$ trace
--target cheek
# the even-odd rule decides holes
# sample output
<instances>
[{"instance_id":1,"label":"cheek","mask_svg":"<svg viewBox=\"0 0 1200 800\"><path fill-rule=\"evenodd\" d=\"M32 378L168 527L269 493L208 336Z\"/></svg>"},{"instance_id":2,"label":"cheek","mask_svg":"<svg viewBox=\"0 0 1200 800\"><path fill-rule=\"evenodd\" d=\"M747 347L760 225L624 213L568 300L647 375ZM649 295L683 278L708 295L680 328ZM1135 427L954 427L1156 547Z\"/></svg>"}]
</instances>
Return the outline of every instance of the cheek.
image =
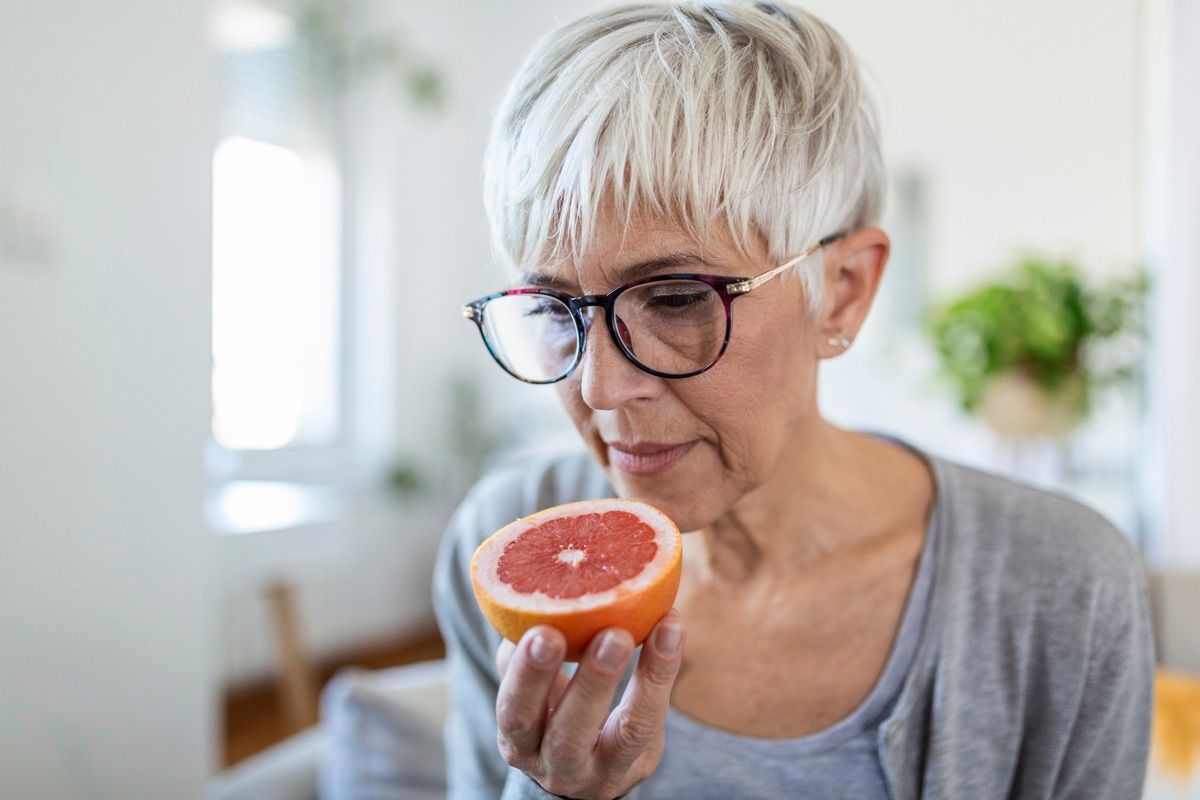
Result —
<instances>
[{"instance_id":1,"label":"cheek","mask_svg":"<svg viewBox=\"0 0 1200 800\"><path fill-rule=\"evenodd\" d=\"M714 369L700 377L696 384L680 391L681 400L716 433L718 447L728 470L751 477L769 470L797 420L807 409L814 385L814 360L803 356L808 351L805 332L797 329L793 319L769 324L735 326L735 333L726 354Z\"/></svg>"},{"instance_id":2,"label":"cheek","mask_svg":"<svg viewBox=\"0 0 1200 800\"><path fill-rule=\"evenodd\" d=\"M815 360L811 355L811 333L794 312L763 307L737 321L725 356L718 366L726 368L723 379L731 396L735 396L747 413L777 413L786 409L795 409L804 402L808 390L812 388Z\"/></svg>"}]
</instances>

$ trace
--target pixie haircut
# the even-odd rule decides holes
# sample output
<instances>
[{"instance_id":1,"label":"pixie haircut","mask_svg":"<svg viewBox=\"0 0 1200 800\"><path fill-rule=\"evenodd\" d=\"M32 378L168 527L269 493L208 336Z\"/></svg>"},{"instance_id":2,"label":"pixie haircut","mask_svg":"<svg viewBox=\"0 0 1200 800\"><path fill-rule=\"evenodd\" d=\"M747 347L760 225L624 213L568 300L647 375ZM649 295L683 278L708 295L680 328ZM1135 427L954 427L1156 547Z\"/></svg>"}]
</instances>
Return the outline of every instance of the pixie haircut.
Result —
<instances>
[{"instance_id":1,"label":"pixie haircut","mask_svg":"<svg viewBox=\"0 0 1200 800\"><path fill-rule=\"evenodd\" d=\"M484 197L496 257L512 271L579 258L592 240L602 207L628 222L636 212L665 216L702 244L721 224L743 256L751 253L755 235L763 237L772 258L782 262L828 234L877 223L882 208L885 183L875 111L850 48L836 31L812 14L780 2L723 2L624 3L580 18L551 31L538 42L511 83L496 116L484 165ZM811 312L818 311L824 296L822 259L814 257L797 266Z\"/></svg>"}]
</instances>

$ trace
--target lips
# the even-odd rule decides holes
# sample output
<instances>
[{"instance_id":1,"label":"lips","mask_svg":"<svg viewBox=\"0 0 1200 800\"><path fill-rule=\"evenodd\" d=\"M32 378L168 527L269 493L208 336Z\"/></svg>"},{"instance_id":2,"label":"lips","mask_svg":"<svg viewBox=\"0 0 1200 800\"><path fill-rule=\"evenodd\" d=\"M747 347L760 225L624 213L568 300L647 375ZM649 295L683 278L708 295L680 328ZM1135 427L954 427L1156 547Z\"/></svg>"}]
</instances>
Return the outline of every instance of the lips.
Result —
<instances>
[{"instance_id":1,"label":"lips","mask_svg":"<svg viewBox=\"0 0 1200 800\"><path fill-rule=\"evenodd\" d=\"M659 474L669 469L683 459L696 443L692 441L679 444L671 444L644 442L634 444L614 442L607 443L610 463L627 473L642 476Z\"/></svg>"}]
</instances>

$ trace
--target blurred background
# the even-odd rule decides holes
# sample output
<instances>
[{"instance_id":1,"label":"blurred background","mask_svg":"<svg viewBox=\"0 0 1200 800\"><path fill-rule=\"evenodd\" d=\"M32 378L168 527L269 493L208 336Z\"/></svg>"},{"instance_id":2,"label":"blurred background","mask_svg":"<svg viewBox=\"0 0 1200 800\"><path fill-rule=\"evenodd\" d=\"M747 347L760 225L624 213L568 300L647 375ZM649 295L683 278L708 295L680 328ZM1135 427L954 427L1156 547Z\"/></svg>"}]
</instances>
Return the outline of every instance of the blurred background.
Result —
<instances>
[{"instance_id":1,"label":"blurred background","mask_svg":"<svg viewBox=\"0 0 1200 800\"><path fill-rule=\"evenodd\" d=\"M442 654L430 605L429 573L447 518L471 482L497 458L574 436L549 389L519 385L492 364L459 304L499 286L480 200L480 161L498 96L536 39L552 26L604 3L576 0L406 2L402 0L1 1L0 6L0 760L7 797L189 798L316 721L318 692L338 669L434 661ZM854 349L822 368L822 410L842 424L891 432L939 454L1066 491L1099 508L1132 539L1156 574L1183 577L1168 602L1183 610L1159 628L1160 658L1199 673L1193 575L1200 570L1200 225L1200 6L1188 0L1013 2L818 0L804 4L837 27L860 56L879 98L892 188L886 224L896 247L875 311Z\"/></svg>"}]
</instances>

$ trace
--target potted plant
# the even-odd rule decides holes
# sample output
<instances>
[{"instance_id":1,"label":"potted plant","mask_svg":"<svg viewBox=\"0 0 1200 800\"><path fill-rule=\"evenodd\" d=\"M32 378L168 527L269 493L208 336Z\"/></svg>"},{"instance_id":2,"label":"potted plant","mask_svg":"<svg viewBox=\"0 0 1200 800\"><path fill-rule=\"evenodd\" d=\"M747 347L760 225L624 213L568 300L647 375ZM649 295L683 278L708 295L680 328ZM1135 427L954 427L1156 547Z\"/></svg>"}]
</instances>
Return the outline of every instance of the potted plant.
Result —
<instances>
[{"instance_id":1,"label":"potted plant","mask_svg":"<svg viewBox=\"0 0 1200 800\"><path fill-rule=\"evenodd\" d=\"M1092 285L1075 262L1027 255L1011 266L1003 277L930 309L926 324L945 374L955 388L962 408L980 417L1003 436L1021 440L1040 438L1063 440L1089 413L1100 388L1130 382L1135 373L1144 327L1143 303L1147 282L1144 273Z\"/></svg>"}]
</instances>

